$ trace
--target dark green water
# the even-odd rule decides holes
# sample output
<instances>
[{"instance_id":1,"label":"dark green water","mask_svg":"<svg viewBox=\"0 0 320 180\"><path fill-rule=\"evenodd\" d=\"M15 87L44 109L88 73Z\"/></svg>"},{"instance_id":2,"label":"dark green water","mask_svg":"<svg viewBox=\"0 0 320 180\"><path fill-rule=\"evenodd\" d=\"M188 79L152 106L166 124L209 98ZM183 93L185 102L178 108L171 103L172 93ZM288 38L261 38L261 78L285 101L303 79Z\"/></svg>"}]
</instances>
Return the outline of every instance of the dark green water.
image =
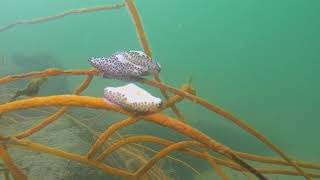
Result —
<instances>
[{"instance_id":1,"label":"dark green water","mask_svg":"<svg viewBox=\"0 0 320 180\"><path fill-rule=\"evenodd\" d=\"M161 76L164 82L178 87L192 76L194 86L200 96L218 105L240 117L269 138L291 156L301 160L320 162L320 146L318 142L320 122L319 114L320 110L320 17L319 13L320 1L314 0L274 0L264 1L244 0L240 1L222 0L203 1L179 0L174 1L164 0L136 0L154 56L162 65ZM74 69L89 68L87 58L91 56L106 56L118 50L141 49L130 17L126 9L116 10L69 16L62 19L35 25L21 25L0 33L0 55L9 57L16 52L32 53L43 52L54 55L65 69ZM183 102L180 106L190 124L235 149L265 155L273 155L266 147L227 121L198 106ZM27 19L56 14L69 9L95 6L119 1L49 1L31 0L27 3L15 0L1 0L0 5L0 25L5 25L19 19ZM87 94L99 96L106 83L100 79ZM13 70L10 74L16 74Z\"/></svg>"}]
</instances>

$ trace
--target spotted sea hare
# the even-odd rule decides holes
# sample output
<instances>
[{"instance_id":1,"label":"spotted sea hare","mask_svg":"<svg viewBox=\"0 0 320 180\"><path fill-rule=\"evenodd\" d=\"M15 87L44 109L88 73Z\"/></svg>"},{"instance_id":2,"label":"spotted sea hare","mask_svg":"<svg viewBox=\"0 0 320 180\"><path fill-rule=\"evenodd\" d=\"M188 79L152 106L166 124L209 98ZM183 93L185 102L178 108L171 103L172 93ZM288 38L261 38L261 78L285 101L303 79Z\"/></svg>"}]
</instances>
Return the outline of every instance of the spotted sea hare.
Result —
<instances>
[{"instance_id":1,"label":"spotted sea hare","mask_svg":"<svg viewBox=\"0 0 320 180\"><path fill-rule=\"evenodd\" d=\"M148 92L143 89L132 83L129 84L124 86L118 87L106 87L104 90L104 97L108 104L109 103L114 103L120 106L129 111L134 112L138 112L143 113L150 112L154 111L160 107L162 102L161 99L153 96Z\"/></svg>"},{"instance_id":2,"label":"spotted sea hare","mask_svg":"<svg viewBox=\"0 0 320 180\"><path fill-rule=\"evenodd\" d=\"M141 80L145 76L152 75L160 73L161 68L160 64L149 57L142 51L120 51L122 52L117 52L108 57L92 57L88 59L89 64L97 69L101 74L104 78L115 79L126 81L137 81Z\"/></svg>"}]
</instances>

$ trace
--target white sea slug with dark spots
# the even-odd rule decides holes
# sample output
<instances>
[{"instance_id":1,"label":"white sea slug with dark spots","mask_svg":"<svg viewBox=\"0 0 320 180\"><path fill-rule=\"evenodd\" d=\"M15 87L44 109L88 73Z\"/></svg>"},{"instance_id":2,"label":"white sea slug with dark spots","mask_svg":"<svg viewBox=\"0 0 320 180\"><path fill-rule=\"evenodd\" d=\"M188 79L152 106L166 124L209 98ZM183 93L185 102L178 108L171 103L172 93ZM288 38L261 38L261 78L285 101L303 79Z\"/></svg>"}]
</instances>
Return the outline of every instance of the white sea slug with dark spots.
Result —
<instances>
[{"instance_id":1,"label":"white sea slug with dark spots","mask_svg":"<svg viewBox=\"0 0 320 180\"><path fill-rule=\"evenodd\" d=\"M117 52L107 57L92 57L88 59L89 64L97 69L101 73L104 78L124 80L125 81L137 81L141 80L145 76L152 75L160 73L161 68L160 64L149 57L142 51L120 51L122 52Z\"/></svg>"},{"instance_id":2,"label":"white sea slug with dark spots","mask_svg":"<svg viewBox=\"0 0 320 180\"><path fill-rule=\"evenodd\" d=\"M129 111L141 113L152 112L156 110L160 107L162 102L161 99L153 96L148 92L132 83L129 84L124 86L118 87L106 87L104 90L104 97L107 103L113 103L118 105Z\"/></svg>"}]
</instances>

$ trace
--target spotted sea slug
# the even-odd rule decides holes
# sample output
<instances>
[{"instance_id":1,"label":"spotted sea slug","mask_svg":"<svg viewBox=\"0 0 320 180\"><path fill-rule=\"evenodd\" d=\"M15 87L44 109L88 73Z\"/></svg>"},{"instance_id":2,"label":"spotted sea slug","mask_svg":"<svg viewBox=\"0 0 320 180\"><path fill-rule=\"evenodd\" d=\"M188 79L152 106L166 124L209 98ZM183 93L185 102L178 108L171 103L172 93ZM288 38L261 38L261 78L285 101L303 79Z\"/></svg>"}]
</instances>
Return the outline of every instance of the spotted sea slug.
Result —
<instances>
[{"instance_id":1,"label":"spotted sea slug","mask_svg":"<svg viewBox=\"0 0 320 180\"><path fill-rule=\"evenodd\" d=\"M151 112L156 110L160 107L162 102L161 99L153 96L149 93L148 92L132 83L129 84L124 86L118 87L106 87L104 90L104 97L107 103L113 103L118 105L129 111L141 113Z\"/></svg>"},{"instance_id":2,"label":"spotted sea slug","mask_svg":"<svg viewBox=\"0 0 320 180\"><path fill-rule=\"evenodd\" d=\"M161 72L161 68L160 64L149 57L142 51L120 51L122 52L117 52L107 57L92 57L88 59L89 64L97 69L101 73L104 78L124 80L125 81L137 81L143 79L144 76L153 75Z\"/></svg>"}]
</instances>

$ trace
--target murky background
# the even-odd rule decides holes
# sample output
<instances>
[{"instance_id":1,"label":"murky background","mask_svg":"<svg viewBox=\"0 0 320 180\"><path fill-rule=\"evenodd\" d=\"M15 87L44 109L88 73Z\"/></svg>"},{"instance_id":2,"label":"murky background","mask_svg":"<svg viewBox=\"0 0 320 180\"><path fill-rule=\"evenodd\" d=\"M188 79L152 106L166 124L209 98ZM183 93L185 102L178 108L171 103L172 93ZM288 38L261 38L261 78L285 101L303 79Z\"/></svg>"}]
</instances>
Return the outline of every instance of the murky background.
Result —
<instances>
[{"instance_id":1,"label":"murky background","mask_svg":"<svg viewBox=\"0 0 320 180\"><path fill-rule=\"evenodd\" d=\"M320 74L320 26L319 15L320 1L282 0L257 1L249 0L236 1L224 0L203 1L179 0L174 1L166 0L137 0L136 3L140 12L154 57L162 66L161 76L163 81L176 87L187 82L191 76L193 80L193 86L197 89L198 95L218 105L240 117L269 138L291 156L300 160L320 162L320 144L316 141L319 136L320 86L319 80ZM0 33L1 75L15 74L53 67L67 69L88 69L87 59L91 56L107 56L116 51L136 49L141 50L131 18L126 9L122 9L69 16L58 20L32 25L22 25ZM270 150L236 126L204 109L187 102L178 104L187 120L193 126L236 150L263 155L274 155ZM0 26L22 19L28 19L60 13L66 10L113 3L119 1L48 1L32 0L25 2L14 0L1 0L0 5ZM57 77L41 89L42 94L70 93L81 81L79 77L73 78ZM102 97L102 91L105 86L125 83L97 78L84 94ZM165 136L166 131L157 126L150 126L148 131L152 132L156 131ZM199 162L200 172L211 171L210 167ZM16 86L23 87L27 82L22 82ZM157 94L157 90L150 90Z\"/></svg>"}]
</instances>

